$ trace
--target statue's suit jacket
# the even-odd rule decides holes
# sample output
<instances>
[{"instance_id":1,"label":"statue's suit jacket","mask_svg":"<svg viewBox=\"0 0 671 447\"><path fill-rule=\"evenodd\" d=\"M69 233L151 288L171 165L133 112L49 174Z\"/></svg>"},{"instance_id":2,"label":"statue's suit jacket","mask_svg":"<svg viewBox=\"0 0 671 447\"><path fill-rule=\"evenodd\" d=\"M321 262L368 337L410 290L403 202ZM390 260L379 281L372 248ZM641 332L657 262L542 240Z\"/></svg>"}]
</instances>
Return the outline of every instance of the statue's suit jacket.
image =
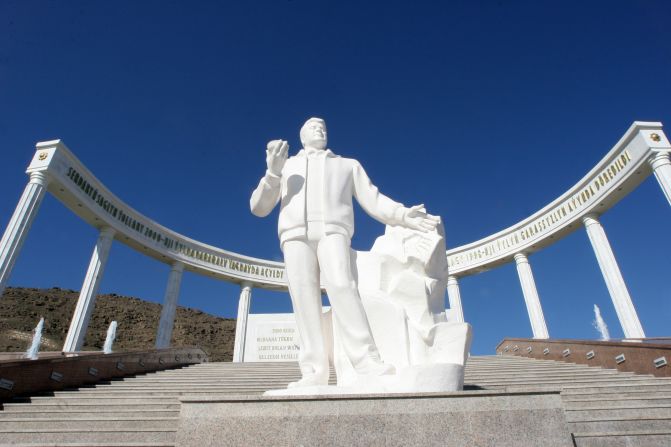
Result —
<instances>
[{"instance_id":1,"label":"statue's suit jacket","mask_svg":"<svg viewBox=\"0 0 671 447\"><path fill-rule=\"evenodd\" d=\"M379 192L377 187L371 182L360 163L356 160L337 156L327 149L325 157L320 157L323 167L322 215L326 233L342 233L351 238L354 233L354 226L352 197L355 197L364 210L371 216L384 224L395 225L402 223L405 211L403 205L392 200ZM252 195L250 201L251 212L255 215L261 217L267 216L281 199L281 206L278 224L278 232L281 242L306 235L306 184L307 156L304 149L285 162L280 178L267 171Z\"/></svg>"}]
</instances>

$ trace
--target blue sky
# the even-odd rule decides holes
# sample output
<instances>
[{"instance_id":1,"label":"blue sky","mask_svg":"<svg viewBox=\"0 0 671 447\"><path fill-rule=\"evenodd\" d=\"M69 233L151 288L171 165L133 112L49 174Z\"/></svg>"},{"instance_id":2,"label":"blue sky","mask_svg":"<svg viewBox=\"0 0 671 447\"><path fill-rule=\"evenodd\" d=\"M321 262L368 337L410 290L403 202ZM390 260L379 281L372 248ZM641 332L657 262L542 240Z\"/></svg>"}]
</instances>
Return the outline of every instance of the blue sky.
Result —
<instances>
[{"instance_id":1,"label":"blue sky","mask_svg":"<svg viewBox=\"0 0 671 447\"><path fill-rule=\"evenodd\" d=\"M636 119L671 123L671 5L664 1L618 2L342 2L169 2L4 1L0 5L0 220L5 226L28 179L24 173L37 141L59 138L120 198L152 219L193 238L250 256L281 259L276 233L276 212L262 220L249 213L248 198L264 169L264 146L269 139L287 138L294 154L299 148L298 129L310 115L326 118L332 150L359 159L382 192L407 205L422 203L445 220L449 247L468 243L518 222L562 194L598 162ZM668 336L671 317L670 250L671 210L653 176L601 218L648 336ZM585 231L581 229L530 259L552 338L594 338L592 305L599 304L614 337L623 335ZM97 233L51 197L46 197L10 280L12 286L80 288ZM464 313L474 327L474 354L491 353L504 336L530 337L531 331L515 267L510 265L461 280ZM101 290L161 301L169 268L115 243ZM185 273L179 304L234 318L237 308L238 287ZM291 306L286 294L254 291L252 312L287 312ZM384 227L358 211L354 248L367 249Z\"/></svg>"}]
</instances>

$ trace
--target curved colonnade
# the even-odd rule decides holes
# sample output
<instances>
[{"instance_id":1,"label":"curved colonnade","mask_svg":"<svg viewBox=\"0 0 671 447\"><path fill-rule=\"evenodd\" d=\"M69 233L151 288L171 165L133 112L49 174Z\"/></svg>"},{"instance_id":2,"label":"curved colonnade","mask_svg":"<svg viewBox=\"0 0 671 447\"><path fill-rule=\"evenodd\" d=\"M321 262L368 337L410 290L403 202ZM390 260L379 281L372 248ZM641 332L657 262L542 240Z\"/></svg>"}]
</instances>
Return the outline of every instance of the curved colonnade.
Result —
<instances>
[{"instance_id":1,"label":"curved colonnade","mask_svg":"<svg viewBox=\"0 0 671 447\"><path fill-rule=\"evenodd\" d=\"M88 170L60 140L37 143L35 155L27 170L30 178L0 243L0 295L4 290L13 266L43 198L47 191L85 221L100 230L63 350L69 352L81 349L97 293L113 240L117 240L146 255L171 266L156 341L156 347L167 347L170 340L183 270L241 285L234 360L241 361L252 289L256 287L277 290L287 290L283 264L238 254L191 239L152 221L121 201ZM528 257L531 253L541 250L584 225L587 231L626 337L641 338L645 336L618 266L598 217L639 185L650 173L654 173L671 205L671 148L659 122L635 122L620 140L592 170L567 192L531 216L504 230L474 242L447 251L449 270L448 295L453 318L464 320L457 280L515 260L535 339L549 337Z\"/></svg>"}]
</instances>

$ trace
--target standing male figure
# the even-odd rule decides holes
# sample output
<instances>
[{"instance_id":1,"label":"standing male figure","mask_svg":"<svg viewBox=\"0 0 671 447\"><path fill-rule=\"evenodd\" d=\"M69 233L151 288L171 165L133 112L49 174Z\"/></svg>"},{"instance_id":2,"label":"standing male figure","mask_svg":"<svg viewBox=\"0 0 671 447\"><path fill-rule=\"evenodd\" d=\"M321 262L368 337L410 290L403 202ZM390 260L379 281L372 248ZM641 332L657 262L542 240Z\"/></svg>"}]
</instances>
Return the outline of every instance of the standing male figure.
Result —
<instances>
[{"instance_id":1,"label":"standing male figure","mask_svg":"<svg viewBox=\"0 0 671 447\"><path fill-rule=\"evenodd\" d=\"M434 230L439 219L424 213L422 205L407 208L383 195L371 182L358 161L338 156L326 148L327 140L326 126L322 119L311 118L301 127L300 138L304 148L295 156L288 158L288 142L281 140L270 141L267 146L267 171L250 198L250 206L253 214L260 217L267 216L281 199L278 232L284 257L290 294L298 328L301 347L299 357L302 379L289 387L323 385L328 384L329 366L321 326L321 308L320 269L332 308L333 324L338 326L345 352L359 376L393 374L395 368L382 362L371 332L355 282L350 259L350 242L354 232L352 197L356 198L365 211L374 218L387 225L400 225L422 231Z\"/></svg>"}]
</instances>

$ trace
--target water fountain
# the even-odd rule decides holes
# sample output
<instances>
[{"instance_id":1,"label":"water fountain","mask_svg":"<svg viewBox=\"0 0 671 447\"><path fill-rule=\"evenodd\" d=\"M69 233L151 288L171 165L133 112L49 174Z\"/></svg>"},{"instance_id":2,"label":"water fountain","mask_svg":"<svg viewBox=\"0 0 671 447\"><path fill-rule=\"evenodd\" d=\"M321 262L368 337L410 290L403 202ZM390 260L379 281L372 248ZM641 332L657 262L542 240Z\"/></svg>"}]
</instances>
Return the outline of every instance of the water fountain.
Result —
<instances>
[{"instance_id":1,"label":"water fountain","mask_svg":"<svg viewBox=\"0 0 671 447\"><path fill-rule=\"evenodd\" d=\"M27 351L25 357L32 360L36 360L38 358L38 354L41 341L42 334L44 323L44 318L42 317L35 328L31 345Z\"/></svg>"},{"instance_id":2,"label":"water fountain","mask_svg":"<svg viewBox=\"0 0 671 447\"><path fill-rule=\"evenodd\" d=\"M599 332L601 336L601 341L606 341L610 340L610 337L607 325L606 324L602 317L599 307L595 303L594 307L595 319L593 325Z\"/></svg>"},{"instance_id":3,"label":"water fountain","mask_svg":"<svg viewBox=\"0 0 671 447\"><path fill-rule=\"evenodd\" d=\"M106 338L103 349L103 353L108 354L112 353L112 345L115 339L116 335L117 321L112 321L109 326L107 333Z\"/></svg>"}]
</instances>

